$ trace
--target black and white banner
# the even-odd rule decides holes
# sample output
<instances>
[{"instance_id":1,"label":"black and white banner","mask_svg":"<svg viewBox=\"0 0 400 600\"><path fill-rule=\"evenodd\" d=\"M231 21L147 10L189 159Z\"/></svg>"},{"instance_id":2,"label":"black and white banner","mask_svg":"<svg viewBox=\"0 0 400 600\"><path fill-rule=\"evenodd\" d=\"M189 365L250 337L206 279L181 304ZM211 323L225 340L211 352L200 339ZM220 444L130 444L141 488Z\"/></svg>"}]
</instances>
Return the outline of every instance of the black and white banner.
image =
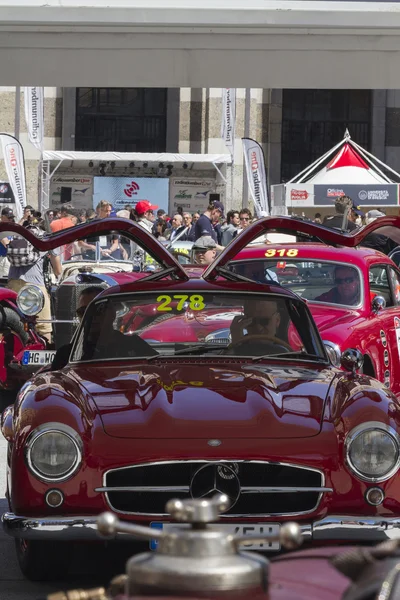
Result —
<instances>
[{"instance_id":1,"label":"black and white banner","mask_svg":"<svg viewBox=\"0 0 400 600\"><path fill-rule=\"evenodd\" d=\"M28 131L29 140L37 149L41 151L43 150L44 129L44 87L24 87L24 97L25 115Z\"/></svg>"},{"instance_id":2,"label":"black and white banner","mask_svg":"<svg viewBox=\"0 0 400 600\"><path fill-rule=\"evenodd\" d=\"M268 216L270 212L269 207L264 156L262 148L255 140L248 138L242 138L245 164L248 182L255 208L258 217Z\"/></svg>"},{"instance_id":3,"label":"black and white banner","mask_svg":"<svg viewBox=\"0 0 400 600\"><path fill-rule=\"evenodd\" d=\"M5 166L6 171L15 200L15 210L17 219L21 219L23 215L23 210L26 205L26 192L25 169L24 156L23 149L19 141L14 137L8 134L0 133L0 138Z\"/></svg>"},{"instance_id":4,"label":"black and white banner","mask_svg":"<svg viewBox=\"0 0 400 600\"><path fill-rule=\"evenodd\" d=\"M236 88L224 88L222 94L222 109L221 132L221 136L225 145L229 150L232 157L234 156L235 125L236 101Z\"/></svg>"}]
</instances>

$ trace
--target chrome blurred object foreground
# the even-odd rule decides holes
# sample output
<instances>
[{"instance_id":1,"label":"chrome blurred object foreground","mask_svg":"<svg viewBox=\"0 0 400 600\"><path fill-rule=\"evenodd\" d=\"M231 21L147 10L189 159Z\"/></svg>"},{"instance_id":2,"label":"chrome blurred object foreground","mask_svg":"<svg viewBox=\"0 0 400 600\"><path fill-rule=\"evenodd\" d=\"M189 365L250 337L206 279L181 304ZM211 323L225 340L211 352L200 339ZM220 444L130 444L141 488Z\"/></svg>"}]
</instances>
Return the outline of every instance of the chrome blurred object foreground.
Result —
<instances>
[{"instance_id":1,"label":"chrome blurred object foreground","mask_svg":"<svg viewBox=\"0 0 400 600\"><path fill-rule=\"evenodd\" d=\"M301 544L302 538L299 526L294 523L285 523L276 535L254 536L234 536L209 525L218 520L221 512L225 512L229 507L229 498L223 494L210 499L186 500L172 500L167 503L166 510L174 521L188 524L187 528L172 528L167 531L155 529L119 521L113 513L103 513L97 520L98 533L105 538L112 538L121 532L140 539L157 540L157 552L137 554L128 561L126 575L115 577L107 591L102 588L87 591L77 590L48 595L48 600L130 600L139 596L177 596L217 598L224 597L268 597L269 561L260 554L240 551L243 544L279 541L282 546L288 549L295 549Z\"/></svg>"}]
</instances>

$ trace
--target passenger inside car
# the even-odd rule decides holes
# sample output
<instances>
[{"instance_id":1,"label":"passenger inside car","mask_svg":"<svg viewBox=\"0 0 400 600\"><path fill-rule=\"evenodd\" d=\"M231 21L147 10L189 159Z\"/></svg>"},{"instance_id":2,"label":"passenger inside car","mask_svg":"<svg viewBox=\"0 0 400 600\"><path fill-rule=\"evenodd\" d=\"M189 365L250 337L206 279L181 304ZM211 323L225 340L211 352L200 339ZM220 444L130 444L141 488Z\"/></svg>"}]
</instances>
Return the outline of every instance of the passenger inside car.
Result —
<instances>
[{"instance_id":1,"label":"passenger inside car","mask_svg":"<svg viewBox=\"0 0 400 600\"><path fill-rule=\"evenodd\" d=\"M125 335L116 329L117 309L117 304L105 300L93 306L93 311L90 318L86 321L86 331L82 343L83 347L82 360L89 360L107 358L154 356L158 354L150 345L139 336L135 334Z\"/></svg>"}]
</instances>

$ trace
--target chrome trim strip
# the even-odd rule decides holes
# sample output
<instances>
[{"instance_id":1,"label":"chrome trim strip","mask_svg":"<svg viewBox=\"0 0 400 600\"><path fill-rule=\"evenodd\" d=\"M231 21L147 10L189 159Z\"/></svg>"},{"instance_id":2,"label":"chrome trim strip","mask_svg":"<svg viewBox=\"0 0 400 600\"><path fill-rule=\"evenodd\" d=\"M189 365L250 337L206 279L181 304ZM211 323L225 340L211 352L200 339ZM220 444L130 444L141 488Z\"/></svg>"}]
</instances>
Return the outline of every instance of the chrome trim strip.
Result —
<instances>
[{"instance_id":1,"label":"chrome trim strip","mask_svg":"<svg viewBox=\"0 0 400 600\"><path fill-rule=\"evenodd\" d=\"M167 492L186 493L190 491L189 485L185 487L175 486L156 487L152 486L136 486L114 487L111 486L107 487L103 487L95 488L94 492L142 492L163 493ZM259 487L245 486L241 488L241 493L266 493L284 493L327 492L333 492L333 488L323 487Z\"/></svg>"},{"instance_id":2,"label":"chrome trim strip","mask_svg":"<svg viewBox=\"0 0 400 600\"><path fill-rule=\"evenodd\" d=\"M134 468L173 464L201 463L216 464L233 462L243 464L247 463L254 464L260 464L289 467L315 472L319 474L321 478L321 487L316 491L320 491L315 505L312 509L305 511L290 513L276 513L266 514L262 513L221 515L221 520L232 518L250 518L287 517L285 516L295 517L299 515L305 515L313 513L318 507L322 498L325 488L325 474L317 468L277 461L271 461L239 459L232 458L230 459L213 460L205 459L189 459L149 462L136 464L107 470L103 475L103 487L106 488L106 476L110 473ZM115 508L110 501L107 490L105 496L106 501L111 510L118 514L138 516L143 516L151 518L156 517L168 517L168 513L146 513L126 511L122 511ZM332 488L326 488L331 492Z\"/></svg>"},{"instance_id":3,"label":"chrome trim strip","mask_svg":"<svg viewBox=\"0 0 400 600\"><path fill-rule=\"evenodd\" d=\"M190 490L189 486L167 486L163 487L145 486L118 486L114 487L108 486L110 487L103 487L95 488L94 492L143 492L162 493L166 492L179 493L188 493Z\"/></svg>"},{"instance_id":4,"label":"chrome trim strip","mask_svg":"<svg viewBox=\"0 0 400 600\"><path fill-rule=\"evenodd\" d=\"M375 517L345 516L335 515L309 523L300 523L301 531L305 542L338 540L346 542L368 541L376 542L400 537L400 517L385 518L380 516ZM99 540L97 532L97 516L53 517L32 517L20 516L7 512L2 515L3 528L6 534L18 539L59 540L66 541L70 540L91 541ZM133 540L128 534L118 534L117 539Z\"/></svg>"}]
</instances>

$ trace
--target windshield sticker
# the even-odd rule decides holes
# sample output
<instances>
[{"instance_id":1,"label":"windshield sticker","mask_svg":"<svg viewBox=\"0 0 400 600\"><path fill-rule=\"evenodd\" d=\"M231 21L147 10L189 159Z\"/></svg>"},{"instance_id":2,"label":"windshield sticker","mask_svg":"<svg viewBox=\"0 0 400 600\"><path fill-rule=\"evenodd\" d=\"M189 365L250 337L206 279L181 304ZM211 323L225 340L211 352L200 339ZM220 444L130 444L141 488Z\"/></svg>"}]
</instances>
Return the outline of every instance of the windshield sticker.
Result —
<instances>
[{"instance_id":1,"label":"windshield sticker","mask_svg":"<svg viewBox=\"0 0 400 600\"><path fill-rule=\"evenodd\" d=\"M284 248L286 249L268 249L265 254L266 257L271 258L276 256L283 257L294 257L298 256L299 250L294 248L289 248L291 249Z\"/></svg>"},{"instance_id":2,"label":"windshield sticker","mask_svg":"<svg viewBox=\"0 0 400 600\"><path fill-rule=\"evenodd\" d=\"M188 248L171 248L170 250L174 253L178 253L186 255L189 255L190 253L190 252Z\"/></svg>"},{"instance_id":3,"label":"windshield sticker","mask_svg":"<svg viewBox=\"0 0 400 600\"><path fill-rule=\"evenodd\" d=\"M382 330L380 330L380 335L383 346L386 347L387 345L387 341L385 332Z\"/></svg>"},{"instance_id":4,"label":"windshield sticker","mask_svg":"<svg viewBox=\"0 0 400 600\"><path fill-rule=\"evenodd\" d=\"M199 311L205 309L204 297L200 295L181 295L177 294L172 296L166 295L161 295L157 297L157 303L159 303L159 306L157 306L157 311L164 312L173 311L173 307L170 306L173 302L175 310L180 311L188 309L195 311ZM176 305L175 306L175 301L178 301Z\"/></svg>"}]
</instances>

